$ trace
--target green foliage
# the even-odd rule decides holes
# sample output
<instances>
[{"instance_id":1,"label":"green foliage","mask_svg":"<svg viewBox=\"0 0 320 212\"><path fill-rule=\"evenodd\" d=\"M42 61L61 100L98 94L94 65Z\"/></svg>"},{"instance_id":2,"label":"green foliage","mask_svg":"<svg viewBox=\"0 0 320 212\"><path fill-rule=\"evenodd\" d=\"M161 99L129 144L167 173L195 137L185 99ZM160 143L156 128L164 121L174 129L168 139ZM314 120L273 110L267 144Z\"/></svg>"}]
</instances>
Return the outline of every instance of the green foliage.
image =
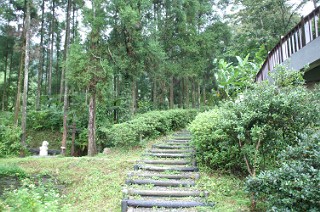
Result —
<instances>
[{"instance_id":1,"label":"green foliage","mask_svg":"<svg viewBox=\"0 0 320 212\"><path fill-rule=\"evenodd\" d=\"M237 62L236 66L231 63L227 63L224 59L220 59L219 61L215 60L214 62L218 67L217 73L215 75L218 85L219 90L223 92L227 97L233 97L237 96L237 94L241 93L246 89L252 85L254 78L255 74L257 73L258 69L257 65L254 63L249 61L249 54L243 60L240 56L236 56Z\"/></svg>"},{"instance_id":2,"label":"green foliage","mask_svg":"<svg viewBox=\"0 0 320 212\"><path fill-rule=\"evenodd\" d=\"M36 130L45 130L43 129L59 130L62 126L62 124L63 114L61 110L56 108L49 108L49 109L38 111L32 110L28 113L27 122L27 127Z\"/></svg>"},{"instance_id":3,"label":"green foliage","mask_svg":"<svg viewBox=\"0 0 320 212\"><path fill-rule=\"evenodd\" d=\"M192 121L196 114L196 110L190 110L174 109L176 110L160 111L153 111L143 114L137 116L130 121L125 122L120 124L116 124L109 128L100 128L101 133L103 133L106 138L103 145L111 146L109 145L118 146L131 147L136 146L143 145L142 141L146 139L154 138L160 135L164 135L171 131L179 129L184 127L191 121Z\"/></svg>"},{"instance_id":4,"label":"green foliage","mask_svg":"<svg viewBox=\"0 0 320 212\"><path fill-rule=\"evenodd\" d=\"M272 0L259 1L251 0L241 0L237 1L239 4L239 11L233 15L232 19L234 30L234 34L233 43L231 47L236 54L239 55L255 54L263 44L269 52L279 40L280 37L285 34L299 22L300 17L296 12L302 8L293 4L287 0L278 1ZM300 1L301 5L308 1ZM265 51L264 58L267 56L267 51Z\"/></svg>"},{"instance_id":5,"label":"green foliage","mask_svg":"<svg viewBox=\"0 0 320 212\"><path fill-rule=\"evenodd\" d=\"M27 178L22 181L21 188L11 191L5 192L4 196L5 200L1 203L0 201L0 209L4 210L13 211L57 211L61 209L60 203L61 197L57 190L53 186L52 184L41 184L37 185L29 179Z\"/></svg>"},{"instance_id":6,"label":"green foliage","mask_svg":"<svg viewBox=\"0 0 320 212\"><path fill-rule=\"evenodd\" d=\"M229 134L236 124L236 116L232 107L225 104L224 105L203 113L200 113L191 124L189 127L192 133L193 139L197 152L202 153L197 155L198 159L207 166L213 169L219 169L223 168L226 169L230 168L234 169L238 169L239 163L239 149L235 146L229 144L234 143L234 138Z\"/></svg>"},{"instance_id":7,"label":"green foliage","mask_svg":"<svg viewBox=\"0 0 320 212\"><path fill-rule=\"evenodd\" d=\"M0 157L14 156L18 156L22 147L20 140L21 130L19 127L17 127L9 125L4 125L0 124Z\"/></svg>"},{"instance_id":8,"label":"green foliage","mask_svg":"<svg viewBox=\"0 0 320 212\"><path fill-rule=\"evenodd\" d=\"M26 176L26 173L21 168L16 165L7 165L1 164L0 167L0 177L7 176L24 177Z\"/></svg>"},{"instance_id":9,"label":"green foliage","mask_svg":"<svg viewBox=\"0 0 320 212\"><path fill-rule=\"evenodd\" d=\"M198 156L200 160L212 168L221 168L235 172L248 170L249 174L253 176L261 170L275 166L276 159L275 156L281 151L289 145L295 145L298 140L299 134L309 128L313 128L319 124L320 113L319 100L319 95L317 91L311 91L300 85L301 73L297 72L285 72L285 75L281 71L273 76L275 83L261 82L263 83L253 85L253 89L247 90L235 101L229 101L222 104L217 108L203 114L199 114L191 125L190 129L193 135L193 140L196 146L198 152L202 152Z\"/></svg>"},{"instance_id":10,"label":"green foliage","mask_svg":"<svg viewBox=\"0 0 320 212\"><path fill-rule=\"evenodd\" d=\"M247 191L254 193L256 199L266 203L267 209L269 211L318 211L319 207L320 191L319 192L320 178L320 137L318 132L318 135L304 137L299 141L297 145L291 146L288 147L279 154L278 159L280 166L279 168L269 171L262 172L256 177L251 177L247 179L246 186Z\"/></svg>"}]
</instances>

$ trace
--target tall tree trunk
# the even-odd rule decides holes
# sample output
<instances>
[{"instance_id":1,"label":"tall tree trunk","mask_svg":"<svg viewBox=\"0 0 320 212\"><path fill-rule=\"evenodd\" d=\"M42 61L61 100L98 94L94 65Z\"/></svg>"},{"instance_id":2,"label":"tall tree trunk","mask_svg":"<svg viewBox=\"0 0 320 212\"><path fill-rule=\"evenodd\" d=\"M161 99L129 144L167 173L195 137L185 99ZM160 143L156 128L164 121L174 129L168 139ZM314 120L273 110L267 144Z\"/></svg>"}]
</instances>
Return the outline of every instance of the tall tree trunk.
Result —
<instances>
[{"instance_id":1,"label":"tall tree trunk","mask_svg":"<svg viewBox=\"0 0 320 212\"><path fill-rule=\"evenodd\" d=\"M132 80L131 89L132 102L131 107L131 114L134 115L136 113L137 105L136 106L137 100L137 92L136 94L137 85L136 80L133 76Z\"/></svg>"},{"instance_id":2,"label":"tall tree trunk","mask_svg":"<svg viewBox=\"0 0 320 212\"><path fill-rule=\"evenodd\" d=\"M41 18L41 22L40 39L40 52L38 72L37 88L36 103L35 108L36 110L40 110L41 100L41 92L42 76L43 72L44 54L43 42L44 34L44 14L45 4L45 0L42 1L41 9L42 13Z\"/></svg>"},{"instance_id":3,"label":"tall tree trunk","mask_svg":"<svg viewBox=\"0 0 320 212\"><path fill-rule=\"evenodd\" d=\"M174 107L174 78L172 75L170 78L170 90L169 88L170 92L169 99L170 109L173 109Z\"/></svg>"},{"instance_id":4,"label":"tall tree trunk","mask_svg":"<svg viewBox=\"0 0 320 212\"><path fill-rule=\"evenodd\" d=\"M76 30L77 26L76 25L76 19L75 14L76 10L76 6L75 2L73 2L72 7L72 40L71 42L73 43L76 37Z\"/></svg>"},{"instance_id":5,"label":"tall tree trunk","mask_svg":"<svg viewBox=\"0 0 320 212\"><path fill-rule=\"evenodd\" d=\"M184 101L184 91L183 93L184 89L184 82L183 78L181 79L180 80L180 84L179 82L180 86L180 90L179 88L180 93L179 98L179 108L183 108L184 104L183 99Z\"/></svg>"},{"instance_id":6,"label":"tall tree trunk","mask_svg":"<svg viewBox=\"0 0 320 212\"><path fill-rule=\"evenodd\" d=\"M64 47L66 51L66 45L68 48L68 46L70 42L70 32L71 12L72 8L71 7L73 2L72 0L68 0L67 5L67 11L66 16L67 14L66 21L66 33L65 39L66 37ZM60 84L60 99L62 102L62 99L65 99L61 97L67 92L64 92L64 88L68 86L66 86L64 85L65 81L66 68L62 68ZM66 55L64 51L64 63L66 60ZM66 43L67 38L68 36L68 43Z\"/></svg>"},{"instance_id":7,"label":"tall tree trunk","mask_svg":"<svg viewBox=\"0 0 320 212\"><path fill-rule=\"evenodd\" d=\"M8 79L8 86L6 87L10 88L11 84L12 74L13 60L13 54L12 52L10 59L9 71L8 76L9 76ZM9 108L7 108L9 103L9 99L7 94L7 104L5 109L7 110ZM11 107L10 111L12 109Z\"/></svg>"},{"instance_id":8,"label":"tall tree trunk","mask_svg":"<svg viewBox=\"0 0 320 212\"><path fill-rule=\"evenodd\" d=\"M187 76L185 79L184 77L185 87L184 85L185 100L185 108L189 108L189 81Z\"/></svg>"},{"instance_id":9,"label":"tall tree trunk","mask_svg":"<svg viewBox=\"0 0 320 212\"><path fill-rule=\"evenodd\" d=\"M91 89L91 92L89 106L89 112L88 131L88 156L93 156L97 154L96 139L96 99L96 93L94 89Z\"/></svg>"},{"instance_id":10,"label":"tall tree trunk","mask_svg":"<svg viewBox=\"0 0 320 212\"><path fill-rule=\"evenodd\" d=\"M4 77L3 91L2 102L2 111L5 111L6 103L6 96L7 84L6 86L7 82L7 76L8 60L8 49L5 57ZM8 48L8 43L7 45L7 50Z\"/></svg>"},{"instance_id":11,"label":"tall tree trunk","mask_svg":"<svg viewBox=\"0 0 320 212\"><path fill-rule=\"evenodd\" d=\"M22 117L21 125L22 133L21 142L24 147L26 144L26 129L27 109L27 101L28 87L28 83L29 55L30 35L30 10L31 0L26 0L26 10L25 29L25 37L26 43L25 48L24 73L24 81L23 98Z\"/></svg>"},{"instance_id":12,"label":"tall tree trunk","mask_svg":"<svg viewBox=\"0 0 320 212\"><path fill-rule=\"evenodd\" d=\"M50 58L50 48L47 48L46 61L45 76L45 84L44 89L45 89L44 93L47 94L48 92L48 80L50 61L49 62ZM49 40L48 41L49 43Z\"/></svg>"},{"instance_id":13,"label":"tall tree trunk","mask_svg":"<svg viewBox=\"0 0 320 212\"><path fill-rule=\"evenodd\" d=\"M60 52L60 43L61 41L59 32L59 28L58 24L59 24L57 21L56 25L57 23L56 39L56 65L55 63L56 69L55 67L56 71L56 88L55 93L58 94L59 94L59 87L57 86L59 83L60 77L61 79L60 72L59 64Z\"/></svg>"},{"instance_id":14,"label":"tall tree trunk","mask_svg":"<svg viewBox=\"0 0 320 212\"><path fill-rule=\"evenodd\" d=\"M54 31L55 13L55 0L52 0L52 16L50 32L51 32L50 51L49 62L48 79L48 97L49 101L51 99L52 91L52 81L53 63L53 56L54 38Z\"/></svg>"},{"instance_id":15,"label":"tall tree trunk","mask_svg":"<svg viewBox=\"0 0 320 212\"><path fill-rule=\"evenodd\" d=\"M160 82L159 80L160 86L161 90L160 88L159 103L159 107L160 109L164 109L165 105L164 98L165 100L166 88L166 83L162 80L160 80Z\"/></svg>"},{"instance_id":16,"label":"tall tree trunk","mask_svg":"<svg viewBox=\"0 0 320 212\"><path fill-rule=\"evenodd\" d=\"M206 97L206 89L204 84L202 90L203 100L203 104L205 107L206 104L206 100L207 102Z\"/></svg>"},{"instance_id":17,"label":"tall tree trunk","mask_svg":"<svg viewBox=\"0 0 320 212\"><path fill-rule=\"evenodd\" d=\"M75 120L73 120L72 129L72 136L71 151L71 156L75 156L75 143L76 129L76 125Z\"/></svg>"},{"instance_id":18,"label":"tall tree trunk","mask_svg":"<svg viewBox=\"0 0 320 212\"><path fill-rule=\"evenodd\" d=\"M197 87L197 107L200 108L201 104L201 91L200 82L198 82Z\"/></svg>"},{"instance_id":19,"label":"tall tree trunk","mask_svg":"<svg viewBox=\"0 0 320 212\"><path fill-rule=\"evenodd\" d=\"M66 152L67 131L68 130L67 125L68 105L68 81L66 77L65 78L65 74L67 71L67 66L65 65L62 70L62 79L61 77L62 88L62 90L60 86L60 96L62 91L64 91L64 101L63 114L64 112L63 121L63 131L62 140L61 153L64 157ZM67 6L66 21L66 26L65 30L66 32L65 36L64 51L64 59L63 57L64 62L66 62L68 54L70 39L70 19L71 5L71 1L73 0L68 0ZM63 88L64 85L64 90Z\"/></svg>"},{"instance_id":20,"label":"tall tree trunk","mask_svg":"<svg viewBox=\"0 0 320 212\"><path fill-rule=\"evenodd\" d=\"M194 79L193 78L192 89L192 94L191 92L192 98L192 108L195 108L196 106L196 83Z\"/></svg>"},{"instance_id":21,"label":"tall tree trunk","mask_svg":"<svg viewBox=\"0 0 320 212\"><path fill-rule=\"evenodd\" d=\"M117 71L114 71L113 84L114 82L114 108L113 112L114 118L113 116L114 122L115 123L119 122L118 121L118 110L117 105L119 93L118 92L119 87L118 86L118 80Z\"/></svg>"},{"instance_id":22,"label":"tall tree trunk","mask_svg":"<svg viewBox=\"0 0 320 212\"><path fill-rule=\"evenodd\" d=\"M24 65L25 55L26 38L25 34L26 32L25 30L26 14L24 13L23 27L22 30L22 49L21 53L18 78L17 85L17 93L16 97L15 106L14 123L17 128L18 124L19 116L21 104L21 87L23 76Z\"/></svg>"},{"instance_id":23,"label":"tall tree trunk","mask_svg":"<svg viewBox=\"0 0 320 212\"><path fill-rule=\"evenodd\" d=\"M19 73L17 85L17 93L16 97L15 108L14 123L17 128L18 125L19 115L20 111L21 101L21 86L23 77L24 59L24 55L25 55L24 51L22 51L20 59ZM25 47L25 38L23 38L23 50Z\"/></svg>"},{"instance_id":24,"label":"tall tree trunk","mask_svg":"<svg viewBox=\"0 0 320 212\"><path fill-rule=\"evenodd\" d=\"M154 78L153 83L153 90L152 88L153 92L153 108L156 110L158 108L157 97L158 96L157 89L158 89L157 86L157 82L156 78Z\"/></svg>"}]
</instances>

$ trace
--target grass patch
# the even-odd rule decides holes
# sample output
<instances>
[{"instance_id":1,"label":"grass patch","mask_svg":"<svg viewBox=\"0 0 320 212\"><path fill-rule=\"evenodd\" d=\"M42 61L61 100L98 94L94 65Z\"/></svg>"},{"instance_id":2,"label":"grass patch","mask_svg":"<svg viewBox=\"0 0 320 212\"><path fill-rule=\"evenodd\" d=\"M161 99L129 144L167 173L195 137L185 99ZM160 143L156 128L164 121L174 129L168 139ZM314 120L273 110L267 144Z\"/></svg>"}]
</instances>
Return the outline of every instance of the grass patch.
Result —
<instances>
[{"instance_id":1,"label":"grass patch","mask_svg":"<svg viewBox=\"0 0 320 212\"><path fill-rule=\"evenodd\" d=\"M23 169L20 168L20 167L15 164L0 164L0 178L6 176L18 177L22 177L22 178L26 176L26 174Z\"/></svg>"},{"instance_id":2,"label":"grass patch","mask_svg":"<svg viewBox=\"0 0 320 212\"><path fill-rule=\"evenodd\" d=\"M112 149L110 155L100 155L92 158L88 157L74 158L69 157L43 158L35 158L31 157L25 158L0 159L0 164L6 163L8 167L12 166L19 167L29 175L51 175L66 186L62 191L62 195L65 196L61 202L62 206L70 207L74 211L99 211L108 209L110 211L120 211L120 204L122 197L122 187L124 184L128 172L133 170L133 164L139 159L143 149L126 150L116 149Z\"/></svg>"},{"instance_id":3,"label":"grass patch","mask_svg":"<svg viewBox=\"0 0 320 212\"><path fill-rule=\"evenodd\" d=\"M216 172L214 173L202 168L201 167L200 172L201 177L197 182L197 187L202 190L208 191L209 193L208 201L215 203L215 207L209 211L218 211L231 212L250 211L249 207L250 205L250 199L244 191L243 186L243 181L237 177L230 175L222 173ZM204 208L199 211L208 211Z\"/></svg>"}]
</instances>

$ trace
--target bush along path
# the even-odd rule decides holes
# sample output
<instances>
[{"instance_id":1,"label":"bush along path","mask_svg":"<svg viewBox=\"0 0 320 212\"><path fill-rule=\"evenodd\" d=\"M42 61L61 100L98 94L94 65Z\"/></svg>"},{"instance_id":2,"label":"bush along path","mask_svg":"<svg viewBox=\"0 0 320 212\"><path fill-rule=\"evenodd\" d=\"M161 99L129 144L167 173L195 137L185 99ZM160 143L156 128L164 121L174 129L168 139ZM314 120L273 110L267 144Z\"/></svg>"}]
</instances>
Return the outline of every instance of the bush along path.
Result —
<instances>
[{"instance_id":1,"label":"bush along path","mask_svg":"<svg viewBox=\"0 0 320 212\"><path fill-rule=\"evenodd\" d=\"M194 187L197 180L200 176L196 166L194 149L190 145L190 134L186 131L181 131L174 134L173 138L152 146L152 148L143 155L143 159L134 166L134 171L129 173L126 181L127 187L123 190L124 198L121 204L122 212L131 211L196 211L196 207L213 207L214 203L207 203L206 198L208 194L204 191L199 191Z\"/></svg>"}]
</instances>

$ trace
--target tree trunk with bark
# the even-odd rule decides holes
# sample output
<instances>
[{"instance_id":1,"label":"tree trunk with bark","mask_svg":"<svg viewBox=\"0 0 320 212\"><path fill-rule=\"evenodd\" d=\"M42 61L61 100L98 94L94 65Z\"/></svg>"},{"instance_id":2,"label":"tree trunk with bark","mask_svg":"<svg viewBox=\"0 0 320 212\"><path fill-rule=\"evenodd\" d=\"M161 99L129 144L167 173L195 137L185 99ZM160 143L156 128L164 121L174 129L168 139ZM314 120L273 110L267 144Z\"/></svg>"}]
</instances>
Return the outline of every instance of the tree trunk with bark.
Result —
<instances>
[{"instance_id":1,"label":"tree trunk with bark","mask_svg":"<svg viewBox=\"0 0 320 212\"><path fill-rule=\"evenodd\" d=\"M97 154L96 139L96 93L94 88L91 88L90 90L91 96L90 94L89 108L89 112L88 129L88 156L94 156Z\"/></svg>"},{"instance_id":2,"label":"tree trunk with bark","mask_svg":"<svg viewBox=\"0 0 320 212\"><path fill-rule=\"evenodd\" d=\"M179 98L179 108L183 108L184 106L184 101L183 103L184 97L184 82L183 78L181 79L180 80L180 84L179 82L180 86L180 90L179 88L180 92L178 93L180 93Z\"/></svg>"},{"instance_id":3,"label":"tree trunk with bark","mask_svg":"<svg viewBox=\"0 0 320 212\"><path fill-rule=\"evenodd\" d=\"M198 83L197 86L197 107L200 108L201 104L201 90L200 83Z\"/></svg>"},{"instance_id":4,"label":"tree trunk with bark","mask_svg":"<svg viewBox=\"0 0 320 212\"><path fill-rule=\"evenodd\" d=\"M63 70L62 79L61 77L62 88L62 90L60 86L60 96L62 91L64 91L63 101L64 103L63 111L64 115L63 120L63 131L62 140L61 153L64 157L65 155L66 150L67 132L68 128L67 127L68 106L68 81L65 75L67 68L65 65L62 70ZM66 30L64 48L64 59L63 57L64 62L66 62L68 54L68 50L70 41L70 19L71 5L71 1L73 0L68 0L67 6L66 21Z\"/></svg>"},{"instance_id":5,"label":"tree trunk with bark","mask_svg":"<svg viewBox=\"0 0 320 212\"><path fill-rule=\"evenodd\" d=\"M51 99L52 91L52 81L53 63L53 56L54 38L54 31L55 13L55 0L52 0L52 16L50 32L51 36L50 47L49 66L48 75L48 97L49 101Z\"/></svg>"},{"instance_id":6,"label":"tree trunk with bark","mask_svg":"<svg viewBox=\"0 0 320 212\"><path fill-rule=\"evenodd\" d=\"M131 89L132 102L131 107L131 114L134 115L136 113L137 105L136 106L137 100L137 91L136 93L137 85L136 80L133 76L132 80Z\"/></svg>"},{"instance_id":7,"label":"tree trunk with bark","mask_svg":"<svg viewBox=\"0 0 320 212\"><path fill-rule=\"evenodd\" d=\"M24 28L25 28L25 37L26 43L25 48L24 71L24 80L23 99L23 103L22 112L21 125L22 133L21 142L24 147L26 144L26 129L27 109L27 104L28 84L28 76L29 70L28 72L29 66L29 55L30 35L30 8L31 0L27 0L26 3L26 15Z\"/></svg>"},{"instance_id":8,"label":"tree trunk with bark","mask_svg":"<svg viewBox=\"0 0 320 212\"><path fill-rule=\"evenodd\" d=\"M20 58L20 62L17 86L17 92L15 106L14 123L17 128L18 125L19 116L21 104L21 86L23 77L24 63L24 51L23 51ZM25 40L23 37L23 50L25 47Z\"/></svg>"},{"instance_id":9,"label":"tree trunk with bark","mask_svg":"<svg viewBox=\"0 0 320 212\"><path fill-rule=\"evenodd\" d=\"M156 109L158 108L157 95L158 97L157 88L157 82L156 78L154 78L153 83L153 90L152 88L153 92L153 108Z\"/></svg>"},{"instance_id":10,"label":"tree trunk with bark","mask_svg":"<svg viewBox=\"0 0 320 212\"><path fill-rule=\"evenodd\" d=\"M204 84L202 90L203 100L203 104L205 107L206 104L206 100L207 102L206 97L206 89Z\"/></svg>"},{"instance_id":11,"label":"tree trunk with bark","mask_svg":"<svg viewBox=\"0 0 320 212\"><path fill-rule=\"evenodd\" d=\"M7 82L7 76L8 60L8 51L7 51L5 56L5 60L4 75L3 93L2 98L2 111L5 111L6 107L7 97L6 98ZM7 50L8 48L8 43L7 45Z\"/></svg>"},{"instance_id":12,"label":"tree trunk with bark","mask_svg":"<svg viewBox=\"0 0 320 212\"><path fill-rule=\"evenodd\" d=\"M185 78L184 79L184 83L185 81L184 86L185 84L184 88L185 100L184 106L185 104L185 108L189 108L189 81L187 77Z\"/></svg>"},{"instance_id":13,"label":"tree trunk with bark","mask_svg":"<svg viewBox=\"0 0 320 212\"><path fill-rule=\"evenodd\" d=\"M191 96L192 94L192 108L195 108L196 106L196 83L194 78L193 80L192 87L192 91Z\"/></svg>"},{"instance_id":14,"label":"tree trunk with bark","mask_svg":"<svg viewBox=\"0 0 320 212\"><path fill-rule=\"evenodd\" d=\"M41 17L41 21L40 40L40 45L39 60L38 73L37 84L37 88L36 103L35 108L36 110L40 110L41 100L41 92L42 76L43 72L44 54L43 42L44 34L44 14L45 4L45 0L42 1L41 9L42 13Z\"/></svg>"},{"instance_id":15,"label":"tree trunk with bark","mask_svg":"<svg viewBox=\"0 0 320 212\"><path fill-rule=\"evenodd\" d=\"M169 88L170 92L169 99L170 109L173 109L174 107L174 78L172 75L170 78L170 90Z\"/></svg>"}]
</instances>

